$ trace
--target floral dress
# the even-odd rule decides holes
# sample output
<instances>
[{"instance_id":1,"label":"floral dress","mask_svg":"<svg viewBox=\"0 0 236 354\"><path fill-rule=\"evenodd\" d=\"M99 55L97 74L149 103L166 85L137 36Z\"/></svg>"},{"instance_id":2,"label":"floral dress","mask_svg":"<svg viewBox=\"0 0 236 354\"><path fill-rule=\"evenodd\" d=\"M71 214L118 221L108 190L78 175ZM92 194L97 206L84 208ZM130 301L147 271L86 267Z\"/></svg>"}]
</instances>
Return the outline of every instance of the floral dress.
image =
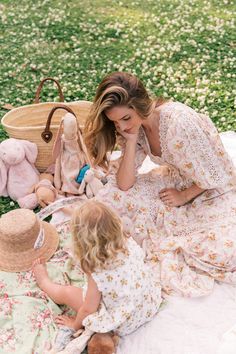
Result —
<instances>
[{"instance_id":1,"label":"floral dress","mask_svg":"<svg viewBox=\"0 0 236 354\"><path fill-rule=\"evenodd\" d=\"M143 324L151 320L158 310L161 302L161 291L160 284L153 275L151 268L144 262L145 255L141 247L130 237L127 242L128 254L119 253L115 260L106 264L105 269L97 271L91 274L97 285L99 290L102 294L102 299L98 311L86 317L83 321L83 325L87 328L95 332L102 333L114 331L121 336L131 333Z\"/></svg>"},{"instance_id":2,"label":"floral dress","mask_svg":"<svg viewBox=\"0 0 236 354\"><path fill-rule=\"evenodd\" d=\"M212 291L215 280L236 284L236 173L234 165L224 148L216 128L207 116L199 114L189 107L179 102L168 102L160 108L159 137L161 148L161 157L155 156L151 153L149 144L143 128L140 129L136 150L136 158L135 163L137 172L147 154L157 165L164 165L168 167L168 174L162 175L155 170L143 175L138 175L135 185L127 191L122 191L117 187L115 176L111 176L107 186L95 197L116 209L121 216L125 215L131 218L134 224L134 239L141 244L147 253L147 257L156 264L156 274L160 278L163 289L168 293L173 293L185 296L194 296L205 295ZM205 191L193 200L181 207L168 207L159 199L159 191L165 188L174 188L181 190L189 187L194 183Z\"/></svg>"}]
</instances>

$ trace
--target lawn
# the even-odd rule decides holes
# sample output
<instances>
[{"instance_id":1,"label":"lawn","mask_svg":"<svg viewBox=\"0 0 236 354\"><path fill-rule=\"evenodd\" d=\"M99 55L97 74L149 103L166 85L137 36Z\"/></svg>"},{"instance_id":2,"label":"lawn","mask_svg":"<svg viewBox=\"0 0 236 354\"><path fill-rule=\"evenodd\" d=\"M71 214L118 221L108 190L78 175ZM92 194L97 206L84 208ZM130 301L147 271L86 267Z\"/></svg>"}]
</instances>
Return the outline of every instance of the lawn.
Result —
<instances>
[{"instance_id":1,"label":"lawn","mask_svg":"<svg viewBox=\"0 0 236 354\"><path fill-rule=\"evenodd\" d=\"M97 85L106 74L118 70L128 71L138 75L152 94L170 97L185 103L210 116L220 131L236 130L235 108L236 104L235 70L236 64L236 35L235 15L236 7L233 1L177 0L116 1L112 0L78 1L41 0L37 1L25 0L3 0L0 4L0 41L1 45L0 58L0 78L1 82L0 105L0 118L7 112L3 107L7 104L11 104L15 107L32 103L38 82L44 77L49 76L57 78L61 84L67 101L82 99L89 100L93 99ZM48 84L43 91L42 100L57 100L56 92L52 84ZM0 214L18 206L8 198L0 198ZM0 140L4 140L7 136L0 125Z\"/></svg>"}]
</instances>

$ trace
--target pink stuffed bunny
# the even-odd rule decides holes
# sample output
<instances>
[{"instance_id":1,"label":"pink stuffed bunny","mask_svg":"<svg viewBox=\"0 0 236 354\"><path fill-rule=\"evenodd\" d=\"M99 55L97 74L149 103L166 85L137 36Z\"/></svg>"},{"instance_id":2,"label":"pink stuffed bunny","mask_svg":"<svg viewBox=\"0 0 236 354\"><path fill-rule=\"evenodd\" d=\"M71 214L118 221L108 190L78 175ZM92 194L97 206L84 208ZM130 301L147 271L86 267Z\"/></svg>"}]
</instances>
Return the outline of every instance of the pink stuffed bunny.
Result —
<instances>
[{"instance_id":1,"label":"pink stuffed bunny","mask_svg":"<svg viewBox=\"0 0 236 354\"><path fill-rule=\"evenodd\" d=\"M76 177L77 177L81 168L87 163L89 163L89 159L85 145L84 146L82 135L75 116L71 113L67 113L62 119L61 122L54 145L53 152L53 159L55 162L55 167L54 182L55 188L63 193L78 195L80 193L78 192L80 185L76 181Z\"/></svg>"},{"instance_id":2,"label":"pink stuffed bunny","mask_svg":"<svg viewBox=\"0 0 236 354\"><path fill-rule=\"evenodd\" d=\"M28 194L33 184L39 183L39 173L33 164L36 160L38 151L36 144L25 140L21 140L10 138L0 143L0 196L10 196L10 198L16 201L27 196L28 200L24 200L24 206L32 208L37 207L37 199L35 194Z\"/></svg>"}]
</instances>

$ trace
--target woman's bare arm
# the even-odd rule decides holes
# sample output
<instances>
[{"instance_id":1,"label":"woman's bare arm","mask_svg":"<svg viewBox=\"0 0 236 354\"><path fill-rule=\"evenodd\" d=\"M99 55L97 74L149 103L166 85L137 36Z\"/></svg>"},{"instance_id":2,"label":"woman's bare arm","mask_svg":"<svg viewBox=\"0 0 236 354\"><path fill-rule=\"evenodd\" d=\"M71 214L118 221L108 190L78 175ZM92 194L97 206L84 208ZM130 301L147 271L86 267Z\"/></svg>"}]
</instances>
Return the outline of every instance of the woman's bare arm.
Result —
<instances>
[{"instance_id":1,"label":"woman's bare arm","mask_svg":"<svg viewBox=\"0 0 236 354\"><path fill-rule=\"evenodd\" d=\"M136 147L138 136L138 132L135 134L129 134L121 131L117 129L118 131L126 140L124 153L116 176L117 180L118 187L122 190L125 191L132 187L134 184L136 179L135 174L135 163Z\"/></svg>"},{"instance_id":2,"label":"woman's bare arm","mask_svg":"<svg viewBox=\"0 0 236 354\"><path fill-rule=\"evenodd\" d=\"M125 191L132 187L134 185L135 181L135 159L136 143L130 142L127 141L126 144L124 154L119 167L117 174L117 182L118 186L121 190Z\"/></svg>"}]
</instances>

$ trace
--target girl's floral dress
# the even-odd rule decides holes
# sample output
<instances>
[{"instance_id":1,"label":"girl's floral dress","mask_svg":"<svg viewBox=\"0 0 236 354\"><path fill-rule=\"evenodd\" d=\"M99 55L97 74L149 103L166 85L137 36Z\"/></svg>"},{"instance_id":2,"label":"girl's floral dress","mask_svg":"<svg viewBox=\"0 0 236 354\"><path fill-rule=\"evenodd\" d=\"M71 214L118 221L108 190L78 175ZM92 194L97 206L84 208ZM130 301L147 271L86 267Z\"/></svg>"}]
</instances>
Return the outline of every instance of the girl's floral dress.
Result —
<instances>
[{"instance_id":1,"label":"girl's floral dress","mask_svg":"<svg viewBox=\"0 0 236 354\"><path fill-rule=\"evenodd\" d=\"M105 333L113 330L120 336L131 333L143 324L151 320L158 310L161 302L161 291L160 284L153 274L152 270L144 261L145 255L143 251L131 237L127 242L127 255L121 252L117 255L116 259L106 264L105 269L95 271L92 275L98 287L102 294L102 299L99 308L97 312L86 317L82 323L85 327L95 332Z\"/></svg>"}]
</instances>

